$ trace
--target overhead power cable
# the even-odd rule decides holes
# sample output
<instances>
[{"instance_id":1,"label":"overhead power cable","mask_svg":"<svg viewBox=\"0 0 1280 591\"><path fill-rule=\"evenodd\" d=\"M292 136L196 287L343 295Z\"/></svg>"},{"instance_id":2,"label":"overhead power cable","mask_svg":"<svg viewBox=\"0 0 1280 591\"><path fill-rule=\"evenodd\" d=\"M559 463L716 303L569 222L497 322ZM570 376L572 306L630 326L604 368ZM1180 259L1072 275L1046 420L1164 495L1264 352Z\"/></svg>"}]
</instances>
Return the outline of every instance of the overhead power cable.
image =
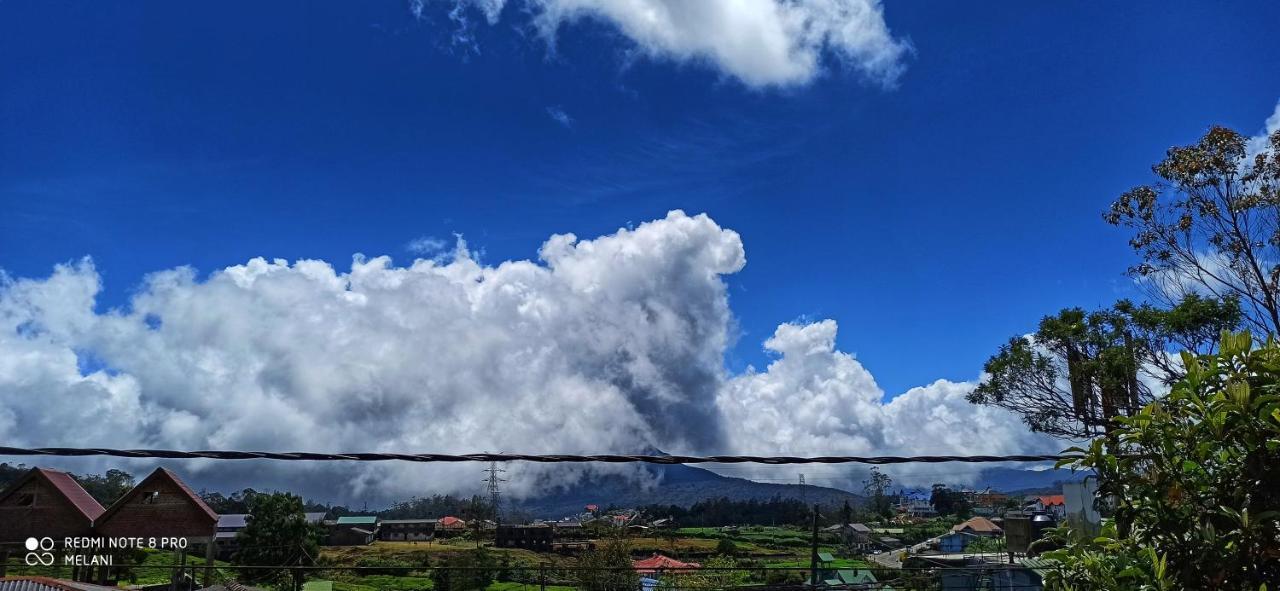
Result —
<instances>
[{"instance_id":1,"label":"overhead power cable","mask_svg":"<svg viewBox=\"0 0 1280 591\"><path fill-rule=\"evenodd\" d=\"M668 465L713 463L718 464L867 464L946 463L1046 462L1074 458L1078 456L1033 454L995 456L991 455L868 456L776 456L730 455L694 456L674 455L628 455L606 454L583 455L565 454L480 453L474 454L398 453L334 453L235 451L186 451L151 449L69 448L60 447L26 448L0 446L0 456L35 456L58 457L107 456L129 458L306 461L400 461L432 463L485 462L584 463L642 463Z\"/></svg>"}]
</instances>

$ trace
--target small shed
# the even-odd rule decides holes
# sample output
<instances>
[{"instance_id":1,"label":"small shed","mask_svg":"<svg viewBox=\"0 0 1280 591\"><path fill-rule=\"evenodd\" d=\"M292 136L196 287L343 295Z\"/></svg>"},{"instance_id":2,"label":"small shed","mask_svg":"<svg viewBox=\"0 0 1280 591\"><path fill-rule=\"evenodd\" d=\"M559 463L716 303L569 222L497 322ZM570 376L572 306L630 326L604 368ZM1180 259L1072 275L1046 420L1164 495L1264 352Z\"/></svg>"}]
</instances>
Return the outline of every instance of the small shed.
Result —
<instances>
[{"instance_id":1,"label":"small shed","mask_svg":"<svg viewBox=\"0 0 1280 591\"><path fill-rule=\"evenodd\" d=\"M954 553L963 552L974 536L971 534L960 532L950 532L939 537L938 540L939 551L945 553Z\"/></svg>"}]
</instances>

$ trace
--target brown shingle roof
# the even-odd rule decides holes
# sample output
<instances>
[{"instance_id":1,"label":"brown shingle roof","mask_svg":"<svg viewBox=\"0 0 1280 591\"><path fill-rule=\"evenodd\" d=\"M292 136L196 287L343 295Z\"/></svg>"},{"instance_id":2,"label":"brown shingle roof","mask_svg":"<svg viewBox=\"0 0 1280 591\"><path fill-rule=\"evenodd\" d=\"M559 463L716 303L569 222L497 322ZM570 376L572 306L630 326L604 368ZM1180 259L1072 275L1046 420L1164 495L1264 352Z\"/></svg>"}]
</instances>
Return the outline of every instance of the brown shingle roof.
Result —
<instances>
[{"instance_id":1,"label":"brown shingle roof","mask_svg":"<svg viewBox=\"0 0 1280 591\"><path fill-rule=\"evenodd\" d=\"M1003 530L987 518L981 516L977 516L953 527L951 531L960 532L967 529L976 533L993 533L1000 532Z\"/></svg>"}]
</instances>

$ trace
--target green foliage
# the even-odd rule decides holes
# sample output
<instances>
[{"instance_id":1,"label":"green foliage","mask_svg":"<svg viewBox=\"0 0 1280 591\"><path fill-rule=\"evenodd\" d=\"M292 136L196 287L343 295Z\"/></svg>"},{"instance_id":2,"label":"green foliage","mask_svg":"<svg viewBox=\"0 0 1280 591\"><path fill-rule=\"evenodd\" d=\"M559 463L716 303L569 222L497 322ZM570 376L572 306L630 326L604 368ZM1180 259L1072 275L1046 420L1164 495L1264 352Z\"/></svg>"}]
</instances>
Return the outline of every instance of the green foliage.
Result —
<instances>
[{"instance_id":1,"label":"green foliage","mask_svg":"<svg viewBox=\"0 0 1280 591\"><path fill-rule=\"evenodd\" d=\"M305 520L303 500L296 494L278 493L256 495L250 508L252 514L245 528L236 536L240 548L233 560L236 564L265 567L242 570L245 581L285 585L289 571L266 566L313 566L319 553L320 533L316 527ZM304 573L294 570L292 574L294 587L299 586Z\"/></svg>"},{"instance_id":2,"label":"green foliage","mask_svg":"<svg viewBox=\"0 0 1280 591\"><path fill-rule=\"evenodd\" d=\"M1170 394L1128 418L1119 418L1111 436L1093 441L1087 449L1072 448L1084 457L1066 463L1077 469L1093 469L1099 474L1099 497L1113 499L1115 520L1106 523L1100 536L1081 540L1067 532L1060 533L1067 546L1046 556L1060 561L1062 570L1052 578L1057 588L1156 589L1260 589L1262 584L1280 580L1280 371L1280 348L1272 339L1255 351L1252 337L1246 332L1223 335L1219 354L1200 357L1183 354L1187 377L1173 384Z\"/></svg>"},{"instance_id":3,"label":"green foliage","mask_svg":"<svg viewBox=\"0 0 1280 591\"><path fill-rule=\"evenodd\" d=\"M893 515L892 498L887 494L893 483L891 478L876 466L870 469L867 480L863 481L864 493L868 498L867 503L867 510L877 516L888 518Z\"/></svg>"},{"instance_id":4,"label":"green foliage","mask_svg":"<svg viewBox=\"0 0 1280 591\"><path fill-rule=\"evenodd\" d=\"M445 558L438 566L432 573L433 588L437 591L472 591L486 588L493 582L496 565L490 553L482 548L477 548L466 552L452 554Z\"/></svg>"},{"instance_id":5,"label":"green foliage","mask_svg":"<svg viewBox=\"0 0 1280 591\"><path fill-rule=\"evenodd\" d=\"M1152 168L1160 181L1156 184L1136 187L1119 197L1103 217L1108 223L1133 230L1130 245L1143 261L1129 271L1174 300L1188 293L1208 293L1220 299L1234 298L1244 303L1246 323L1261 334L1280 333L1280 218L1275 215L1280 201L1280 130L1270 135L1266 148L1253 159L1246 158L1246 138L1228 128L1212 127L1196 144L1169 149L1165 159Z\"/></svg>"},{"instance_id":6,"label":"green foliage","mask_svg":"<svg viewBox=\"0 0 1280 591\"><path fill-rule=\"evenodd\" d=\"M931 492L930 503L939 515L948 516L953 515L966 517L972 513L972 505L964 494L960 491L951 489L943 484L934 484Z\"/></svg>"},{"instance_id":7,"label":"green foliage","mask_svg":"<svg viewBox=\"0 0 1280 591\"><path fill-rule=\"evenodd\" d=\"M585 591L633 591L639 587L639 575L633 570L628 546L625 539L617 534L604 540L594 549L583 554L579 561L580 569L574 571L577 587Z\"/></svg>"},{"instance_id":8,"label":"green foliage","mask_svg":"<svg viewBox=\"0 0 1280 591\"><path fill-rule=\"evenodd\" d=\"M651 505L639 507L640 511L647 515L668 516L684 526L761 525L808 524L813 508L794 498L775 497L764 501L756 500L736 501L726 497L704 498L686 507L677 505Z\"/></svg>"},{"instance_id":9,"label":"green foliage","mask_svg":"<svg viewBox=\"0 0 1280 591\"><path fill-rule=\"evenodd\" d=\"M730 539L724 538L721 538L717 544L716 549L717 554L731 557L736 555L738 551L737 545Z\"/></svg>"},{"instance_id":10,"label":"green foliage","mask_svg":"<svg viewBox=\"0 0 1280 591\"><path fill-rule=\"evenodd\" d=\"M415 566L409 562L393 558L372 556L360 557L354 565L360 568L356 573L360 576L384 575L401 577L410 575Z\"/></svg>"},{"instance_id":11,"label":"green foliage","mask_svg":"<svg viewBox=\"0 0 1280 591\"><path fill-rule=\"evenodd\" d=\"M103 475L91 474L74 476L78 483L96 500L106 507L117 500L134 487L135 483L133 476L126 472L116 469L109 469Z\"/></svg>"},{"instance_id":12,"label":"green foliage","mask_svg":"<svg viewBox=\"0 0 1280 591\"><path fill-rule=\"evenodd\" d=\"M665 590L673 590L716 591L728 589L746 584L750 576L749 570L739 567L738 563L732 558L722 556L709 559L703 565L703 569L693 571L677 573L665 573L661 576L659 588Z\"/></svg>"},{"instance_id":13,"label":"green foliage","mask_svg":"<svg viewBox=\"0 0 1280 591\"><path fill-rule=\"evenodd\" d=\"M1168 383L1181 377L1182 367L1170 361L1169 348L1174 347L1205 353L1215 350L1220 332L1238 327L1241 313L1235 300L1220 301L1191 294L1168 310L1121 300L1110 308L1089 312L1078 308L1064 309L1056 315L1044 317L1032 337L1015 336L983 365L988 378L967 396L971 403L997 406L1019 414L1033 431L1078 440L1100 435L1110 426L1112 417L1129 415L1153 398L1138 376L1140 370Z\"/></svg>"}]
</instances>

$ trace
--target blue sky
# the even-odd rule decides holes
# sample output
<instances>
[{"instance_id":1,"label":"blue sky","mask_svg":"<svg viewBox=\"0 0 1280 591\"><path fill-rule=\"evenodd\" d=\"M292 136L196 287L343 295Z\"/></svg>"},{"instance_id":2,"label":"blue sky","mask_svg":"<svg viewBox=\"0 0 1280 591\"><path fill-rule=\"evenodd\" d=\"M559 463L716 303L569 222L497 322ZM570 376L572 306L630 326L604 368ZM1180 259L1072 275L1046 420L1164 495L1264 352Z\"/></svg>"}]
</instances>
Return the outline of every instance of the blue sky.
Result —
<instances>
[{"instance_id":1,"label":"blue sky","mask_svg":"<svg viewBox=\"0 0 1280 591\"><path fill-rule=\"evenodd\" d=\"M1276 3L892 3L883 9L888 29L912 49L895 84L886 85L835 59L810 81L755 87L712 62L647 56L611 22L577 19L557 30L554 52L528 25L527 8L513 1L491 26L475 7L463 7L471 40L459 44L450 3L428 3L417 16L406 3L131 3L3 2L0 9L0 266L15 277L46 277L54 265L92 255L105 283L98 309L124 305L146 273L188 264L205 273L258 256L324 259L345 270L354 252L412 260L405 244L417 238L462 235L486 262L531 258L551 233L592 237L665 216L671 208L705 214L743 237L747 266L727 279L740 334L726 361L732 371L769 362L760 345L779 323L801 318L839 321L838 348L855 353L890 397L936 379L972 380L997 345L1061 306L1100 306L1136 293L1122 273L1132 261L1123 232L1105 226L1099 214L1121 191L1149 179L1148 169L1170 145L1191 141L1213 122L1256 133L1280 99L1280 55L1275 50Z\"/></svg>"}]
</instances>

